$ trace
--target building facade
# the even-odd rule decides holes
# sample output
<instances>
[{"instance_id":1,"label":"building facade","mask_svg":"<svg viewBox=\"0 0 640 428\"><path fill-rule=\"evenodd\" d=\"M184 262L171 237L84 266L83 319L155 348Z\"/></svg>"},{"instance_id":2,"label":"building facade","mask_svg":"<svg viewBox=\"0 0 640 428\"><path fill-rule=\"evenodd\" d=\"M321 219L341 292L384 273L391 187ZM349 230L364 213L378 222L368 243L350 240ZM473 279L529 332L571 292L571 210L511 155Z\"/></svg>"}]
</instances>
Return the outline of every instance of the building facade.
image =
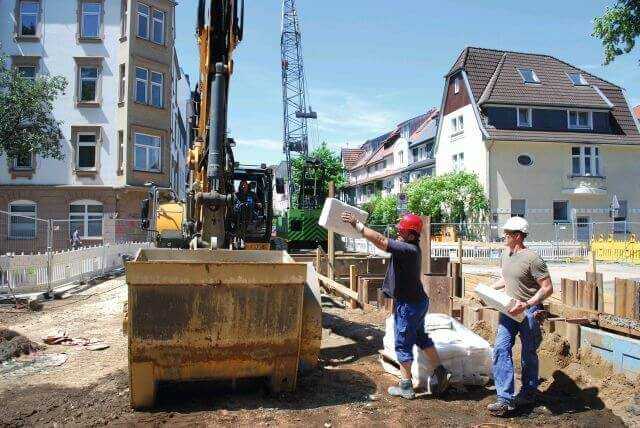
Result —
<instances>
[{"instance_id":1,"label":"building facade","mask_svg":"<svg viewBox=\"0 0 640 428\"><path fill-rule=\"evenodd\" d=\"M396 126L394 130L367 141L358 148L353 149L343 148L341 154L343 164L347 170L347 184L342 191L342 198L348 203L358 206L368 202L377 194L384 196L400 194L406 184L427 174L432 175L434 168L434 162L432 149L438 122L438 113L437 109L431 109L427 113L402 122Z\"/></svg>"},{"instance_id":2,"label":"building facade","mask_svg":"<svg viewBox=\"0 0 640 428\"><path fill-rule=\"evenodd\" d=\"M441 108L442 118L436 141L436 166L438 174L456 170L466 170L476 173L490 200L492 222L503 223L511 215L525 216L532 224L531 238L535 240L572 239L584 241L597 234L638 232L640 217L640 171L633 165L640 154L640 132L622 88L551 56L476 48L465 48L446 76Z\"/></svg>"},{"instance_id":3,"label":"building facade","mask_svg":"<svg viewBox=\"0 0 640 428\"><path fill-rule=\"evenodd\" d=\"M170 0L6 0L0 3L0 38L2 53L8 55L11 65L27 76L62 75L68 80L68 88L55 102L53 116L61 122L63 160L45 159L35 156L0 161L0 210L7 212L6 227L0 234L0 251L20 251L20 247L33 248L31 241L41 239L38 221L30 221L21 216L60 220L59 247L63 247L74 230L78 230L83 242L98 243L117 232L107 232L106 220L139 219L139 203L146 193L145 183L150 182L167 187L171 185L173 142L172 117L176 59L174 53L175 24L175 3Z\"/></svg>"}]
</instances>

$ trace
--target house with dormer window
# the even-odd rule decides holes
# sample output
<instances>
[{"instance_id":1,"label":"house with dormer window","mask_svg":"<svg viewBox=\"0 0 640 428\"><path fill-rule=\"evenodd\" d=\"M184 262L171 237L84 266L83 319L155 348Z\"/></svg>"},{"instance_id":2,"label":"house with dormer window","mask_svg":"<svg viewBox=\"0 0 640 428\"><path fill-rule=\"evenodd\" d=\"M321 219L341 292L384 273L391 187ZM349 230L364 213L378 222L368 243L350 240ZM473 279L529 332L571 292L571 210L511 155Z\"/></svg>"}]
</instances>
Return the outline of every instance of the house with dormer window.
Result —
<instances>
[{"instance_id":1,"label":"house with dormer window","mask_svg":"<svg viewBox=\"0 0 640 428\"><path fill-rule=\"evenodd\" d=\"M628 224L640 221L640 171L637 167L637 160L640 155L640 130L623 88L549 55L515 52L469 47L463 50L446 76L441 108L442 115L435 146L437 175L455 170L476 172L491 202L491 219L500 224L513 215L523 216L533 223L562 224L560 239L574 239L586 241L596 233L640 232ZM555 239L556 227L540 227L532 231L534 240ZM595 226L612 223L611 229Z\"/></svg>"}]
</instances>

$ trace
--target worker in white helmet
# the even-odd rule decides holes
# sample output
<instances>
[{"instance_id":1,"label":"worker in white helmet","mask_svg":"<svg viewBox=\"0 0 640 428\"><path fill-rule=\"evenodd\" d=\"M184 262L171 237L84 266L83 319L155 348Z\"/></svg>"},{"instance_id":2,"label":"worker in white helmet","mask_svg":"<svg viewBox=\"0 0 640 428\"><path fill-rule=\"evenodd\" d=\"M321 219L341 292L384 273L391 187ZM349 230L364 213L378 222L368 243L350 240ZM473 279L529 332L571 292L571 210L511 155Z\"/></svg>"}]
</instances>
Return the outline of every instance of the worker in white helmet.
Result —
<instances>
[{"instance_id":1,"label":"worker in white helmet","mask_svg":"<svg viewBox=\"0 0 640 428\"><path fill-rule=\"evenodd\" d=\"M524 241L528 234L529 224L523 217L512 217L503 225L506 247L501 258L502 278L492 286L496 289L505 288L506 293L517 300L517 304L509 311L511 315L525 314L523 322L518 322L504 314L500 314L494 348L493 363L493 372L497 395L497 401L488 406L488 411L497 416L507 416L519 406L533 405L538 392L539 372L537 350L541 341L541 331L539 322L535 316L536 311L542 310L541 303L554 292L547 265L537 253L525 247ZM522 346L521 360L522 372L522 388L518 394L514 395L514 365L512 357L512 348L519 333Z\"/></svg>"}]
</instances>

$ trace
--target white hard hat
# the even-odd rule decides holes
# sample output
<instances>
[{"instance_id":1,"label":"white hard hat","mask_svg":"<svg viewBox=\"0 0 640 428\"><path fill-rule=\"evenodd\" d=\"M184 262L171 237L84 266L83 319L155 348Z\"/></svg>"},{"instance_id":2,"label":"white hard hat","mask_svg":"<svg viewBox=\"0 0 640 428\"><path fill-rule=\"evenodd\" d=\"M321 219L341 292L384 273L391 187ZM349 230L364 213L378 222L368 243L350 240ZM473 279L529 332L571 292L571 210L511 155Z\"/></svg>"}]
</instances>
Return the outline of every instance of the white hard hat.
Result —
<instances>
[{"instance_id":1,"label":"white hard hat","mask_svg":"<svg viewBox=\"0 0 640 428\"><path fill-rule=\"evenodd\" d=\"M524 233L528 233L529 224L524 218L516 216L509 218L501 228L507 231L518 231Z\"/></svg>"}]
</instances>

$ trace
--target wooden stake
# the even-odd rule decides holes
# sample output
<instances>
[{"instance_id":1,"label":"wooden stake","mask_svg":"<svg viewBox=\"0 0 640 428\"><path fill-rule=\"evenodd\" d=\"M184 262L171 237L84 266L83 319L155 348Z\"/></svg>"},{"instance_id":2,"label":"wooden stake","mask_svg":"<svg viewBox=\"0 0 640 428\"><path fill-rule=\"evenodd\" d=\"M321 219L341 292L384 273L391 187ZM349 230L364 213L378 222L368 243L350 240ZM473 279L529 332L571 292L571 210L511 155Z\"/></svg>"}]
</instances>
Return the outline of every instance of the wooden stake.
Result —
<instances>
[{"instance_id":1,"label":"wooden stake","mask_svg":"<svg viewBox=\"0 0 640 428\"><path fill-rule=\"evenodd\" d=\"M335 257L334 238L334 234L332 230L328 230L327 237L328 261L328 276L331 280L335 279L334 275ZM328 198L333 198L335 195L335 186L333 181L329 181Z\"/></svg>"},{"instance_id":2,"label":"wooden stake","mask_svg":"<svg viewBox=\"0 0 640 428\"><path fill-rule=\"evenodd\" d=\"M349 267L350 289L355 292L358 293L358 277L357 266L355 265L350 265ZM354 300L350 300L350 305L351 309L353 309L357 308L357 304ZM369 302L362 302L364 304Z\"/></svg>"}]
</instances>

